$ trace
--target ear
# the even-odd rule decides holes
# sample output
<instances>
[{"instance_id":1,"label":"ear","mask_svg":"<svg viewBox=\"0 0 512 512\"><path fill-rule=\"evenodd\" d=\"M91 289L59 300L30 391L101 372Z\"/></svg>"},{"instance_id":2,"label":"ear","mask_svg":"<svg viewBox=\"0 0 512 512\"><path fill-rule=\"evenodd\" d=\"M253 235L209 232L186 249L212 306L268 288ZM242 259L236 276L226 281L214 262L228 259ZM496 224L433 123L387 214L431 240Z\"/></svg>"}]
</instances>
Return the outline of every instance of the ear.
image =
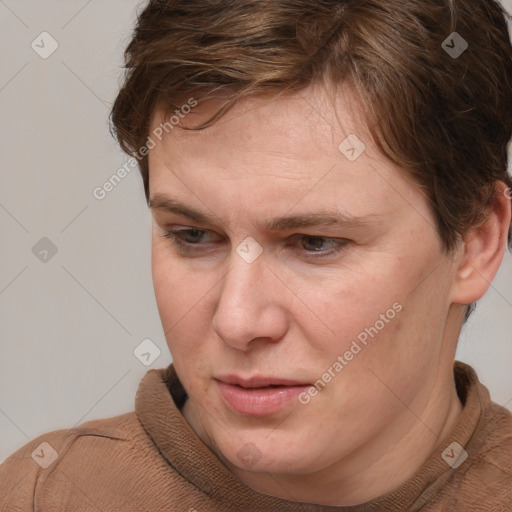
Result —
<instances>
[{"instance_id":1,"label":"ear","mask_svg":"<svg viewBox=\"0 0 512 512\"><path fill-rule=\"evenodd\" d=\"M457 267L454 285L452 292L452 302L458 304L469 304L478 300L485 294L499 269L507 247L507 241L511 218L511 209L510 192L505 183L498 181L495 188L495 193L486 208L485 213L485 221L471 228L462 239L463 243L460 256L456 260Z\"/></svg>"}]
</instances>

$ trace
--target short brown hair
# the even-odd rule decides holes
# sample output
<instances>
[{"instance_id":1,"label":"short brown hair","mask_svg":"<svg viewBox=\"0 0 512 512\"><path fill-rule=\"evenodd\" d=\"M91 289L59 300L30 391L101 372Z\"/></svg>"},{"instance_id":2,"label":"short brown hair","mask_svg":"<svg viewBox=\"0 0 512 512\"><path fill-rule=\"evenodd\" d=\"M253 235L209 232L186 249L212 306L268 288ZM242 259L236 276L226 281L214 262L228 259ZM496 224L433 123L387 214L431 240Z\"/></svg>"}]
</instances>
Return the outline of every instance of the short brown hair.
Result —
<instances>
[{"instance_id":1,"label":"short brown hair","mask_svg":"<svg viewBox=\"0 0 512 512\"><path fill-rule=\"evenodd\" d=\"M230 98L224 107L195 130L211 125L240 98L271 92L296 92L313 83L325 81L336 84L348 83L354 86L366 110L366 122L377 145L392 161L409 173L426 192L445 250L453 249L459 237L481 220L487 203L494 193L496 181L502 181L512 188L512 180L507 171L507 145L512 135L512 52L504 9L493 0L298 0L150 0L140 14L131 40L125 51L125 80L111 111L111 130L125 152L131 155L145 145L152 114L159 105L166 105L169 112L193 91L230 93ZM139 161L146 197L149 201L149 177L148 160L146 156ZM456 44L469 46L459 55L448 53ZM509 229L509 245L512 249L512 235Z\"/></svg>"}]
</instances>

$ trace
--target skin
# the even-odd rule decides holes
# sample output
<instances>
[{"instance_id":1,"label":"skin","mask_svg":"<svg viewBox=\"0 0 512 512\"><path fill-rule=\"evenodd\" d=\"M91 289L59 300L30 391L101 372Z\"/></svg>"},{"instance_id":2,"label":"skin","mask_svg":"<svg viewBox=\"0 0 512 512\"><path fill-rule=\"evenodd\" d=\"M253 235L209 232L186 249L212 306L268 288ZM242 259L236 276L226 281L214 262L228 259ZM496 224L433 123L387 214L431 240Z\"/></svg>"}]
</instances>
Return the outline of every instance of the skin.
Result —
<instances>
[{"instance_id":1,"label":"skin","mask_svg":"<svg viewBox=\"0 0 512 512\"><path fill-rule=\"evenodd\" d=\"M158 309L176 370L189 396L181 412L198 436L238 478L257 491L289 500L339 506L363 503L393 490L412 477L455 424L462 410L453 382L452 368L465 305L482 296L498 269L505 250L505 236L510 217L510 203L504 196L491 203L488 223L468 233L452 255L444 252L428 203L420 188L375 147L360 114L359 98L346 86L336 93L337 116L326 88L313 85L297 94L280 97L272 101L261 97L244 100L212 127L199 132L188 132L176 126L149 152L150 200L159 195L169 196L213 217L211 224L153 207L152 270ZM237 414L225 406L213 377L223 374L270 375L314 383L343 355L360 332L375 324L397 302L403 307L306 406L296 401L274 415L259 417ZM264 220L287 215L316 212L327 207L354 216L372 216L366 224L352 227L341 222L329 227L318 226L271 232L264 227ZM352 163L337 148L348 134L356 134L367 149ZM264 250L254 262L248 264L235 250L248 235L254 238ZM223 101L209 100L195 108L181 123L194 125L207 118ZM181 250L163 235L171 229L200 229L185 236L190 248ZM256 455L250 468L237 454L250 443ZM326 253L339 243L342 251L315 260L313 251ZM150 131L164 119L159 109L153 116Z\"/></svg>"}]
</instances>

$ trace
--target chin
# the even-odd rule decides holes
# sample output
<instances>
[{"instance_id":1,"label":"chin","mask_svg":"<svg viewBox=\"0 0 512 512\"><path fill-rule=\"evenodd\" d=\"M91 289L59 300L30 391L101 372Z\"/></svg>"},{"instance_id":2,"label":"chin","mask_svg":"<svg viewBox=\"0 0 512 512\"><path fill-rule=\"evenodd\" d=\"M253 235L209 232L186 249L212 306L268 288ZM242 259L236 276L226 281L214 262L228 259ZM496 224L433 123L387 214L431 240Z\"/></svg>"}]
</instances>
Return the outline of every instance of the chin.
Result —
<instances>
[{"instance_id":1,"label":"chin","mask_svg":"<svg viewBox=\"0 0 512 512\"><path fill-rule=\"evenodd\" d=\"M282 474L307 474L319 468L313 467L320 462L324 467L325 461L321 455L322 449L321 447L316 454L309 440L300 435L294 436L287 432L269 429L259 432L249 431L230 436L225 431L219 432L221 439L215 439L215 444L223 459L243 471ZM306 453L303 449L304 445L310 447ZM298 451L297 447L302 447L302 451Z\"/></svg>"}]
</instances>

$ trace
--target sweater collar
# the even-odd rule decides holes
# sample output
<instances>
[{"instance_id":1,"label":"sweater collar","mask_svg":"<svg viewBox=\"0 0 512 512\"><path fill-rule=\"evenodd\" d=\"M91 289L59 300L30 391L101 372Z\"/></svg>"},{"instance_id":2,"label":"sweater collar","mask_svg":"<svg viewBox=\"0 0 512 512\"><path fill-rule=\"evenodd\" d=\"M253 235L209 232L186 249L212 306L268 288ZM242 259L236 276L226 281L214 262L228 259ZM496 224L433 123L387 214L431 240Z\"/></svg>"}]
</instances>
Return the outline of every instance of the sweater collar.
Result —
<instances>
[{"instance_id":1,"label":"sweater collar","mask_svg":"<svg viewBox=\"0 0 512 512\"><path fill-rule=\"evenodd\" d=\"M228 510L235 504L238 510L253 512L268 510L315 512L339 511L380 512L403 510L419 511L453 471L443 459L442 454L454 442L465 448L476 429L482 411L490 405L489 392L479 381L475 371L467 364L455 360L454 367L454 376L458 394L464 407L455 426L445 439L430 456L413 478L394 491L361 505L344 507L327 506L295 502L259 493L246 485L224 465L214 452L207 447L192 429L180 411L187 396L172 363L167 368L149 370L140 382L135 401L135 412L142 425L168 463L187 480Z\"/></svg>"}]
</instances>

